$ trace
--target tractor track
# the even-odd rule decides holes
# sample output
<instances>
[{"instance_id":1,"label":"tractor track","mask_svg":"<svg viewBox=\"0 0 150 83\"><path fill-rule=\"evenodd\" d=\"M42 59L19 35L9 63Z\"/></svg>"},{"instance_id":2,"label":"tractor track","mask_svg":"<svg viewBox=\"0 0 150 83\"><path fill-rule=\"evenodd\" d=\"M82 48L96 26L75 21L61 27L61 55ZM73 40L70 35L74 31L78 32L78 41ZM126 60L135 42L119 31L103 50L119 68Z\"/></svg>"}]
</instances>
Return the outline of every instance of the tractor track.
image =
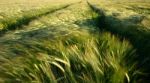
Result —
<instances>
[{"instance_id":1,"label":"tractor track","mask_svg":"<svg viewBox=\"0 0 150 83\"><path fill-rule=\"evenodd\" d=\"M138 54L139 55L134 58L138 60L138 68L141 69L139 68L144 68L145 70L144 74L145 73L149 74L145 76L141 76L144 80L149 82L149 78L150 74L149 70L150 68L150 50L149 52L150 48L150 30L145 28L146 27L140 26L139 27L138 23L136 24L135 22L135 24L131 22L126 22L130 20L125 19L123 20L121 20L119 19L114 16L108 16L106 15L104 10L102 8L95 6L95 5L88 2L87 2L89 6L94 12L98 13L100 17L99 18L99 25L100 25L99 27L100 29L108 31L120 37L121 40L125 38L125 39L129 40L134 47L137 51L136 51ZM130 19L133 19L129 17L128 19L132 20Z\"/></svg>"},{"instance_id":2,"label":"tractor track","mask_svg":"<svg viewBox=\"0 0 150 83\"><path fill-rule=\"evenodd\" d=\"M24 18L19 18L16 23L9 24L5 27L3 28L5 29L0 30L0 37L1 37L5 34L7 33L5 32L12 31L18 29L20 29L24 26L26 26L31 22L42 17L43 16L45 16L51 13L53 13L60 10L67 8L72 5L76 4L81 3L81 1L79 2L73 3L65 5L59 8L53 9L49 11L47 11L36 16L31 17L27 18L22 17Z\"/></svg>"}]
</instances>

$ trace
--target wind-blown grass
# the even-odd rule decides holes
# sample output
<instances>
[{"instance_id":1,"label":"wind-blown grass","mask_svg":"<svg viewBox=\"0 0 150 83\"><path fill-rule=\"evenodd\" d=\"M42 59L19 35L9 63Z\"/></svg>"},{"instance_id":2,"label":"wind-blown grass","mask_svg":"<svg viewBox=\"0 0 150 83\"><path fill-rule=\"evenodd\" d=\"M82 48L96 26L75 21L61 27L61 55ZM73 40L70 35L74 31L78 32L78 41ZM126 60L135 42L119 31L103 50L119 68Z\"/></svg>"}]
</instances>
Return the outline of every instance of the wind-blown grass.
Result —
<instances>
[{"instance_id":1,"label":"wind-blown grass","mask_svg":"<svg viewBox=\"0 0 150 83\"><path fill-rule=\"evenodd\" d=\"M127 41L123 40L122 44L116 37L115 37L108 33L100 33L100 37L96 36L92 37L88 34L83 33L80 33L76 34L71 34L71 36L59 39L55 41L42 41L46 43L44 43L34 42L30 49L29 48L19 47L15 49L23 52L23 53L22 57L19 57L14 60L9 60L5 61L8 63L3 63L3 65L1 65L1 69L0 71L2 75L3 78L5 78L5 81L16 82L22 82L51 83L59 82L72 83L82 82L91 83L104 83L108 82L113 83L117 83L132 82L137 79L136 77L139 73L137 72L139 72L136 68L136 62L133 63L131 62L133 57L136 56L135 52L132 47ZM83 36L82 38L79 36Z\"/></svg>"},{"instance_id":2,"label":"wind-blown grass","mask_svg":"<svg viewBox=\"0 0 150 83\"><path fill-rule=\"evenodd\" d=\"M133 83L140 82L141 78L139 76L143 74L141 69L137 67L137 63L136 56L137 56L136 51L129 42L124 39L121 40L117 37L113 35L108 32L99 31L96 27L103 26L99 24L99 18L98 14L90 10L88 6L84 1L82 3L74 5L68 8L40 18L26 27L30 29L16 30L19 32L15 33L14 32L8 33L2 38L0 38L1 42L0 43L2 47L0 52L1 56L0 61L0 82L13 83L19 82L24 83L33 83L31 82L40 83L98 83ZM32 30L33 25L36 29Z\"/></svg>"}]
</instances>

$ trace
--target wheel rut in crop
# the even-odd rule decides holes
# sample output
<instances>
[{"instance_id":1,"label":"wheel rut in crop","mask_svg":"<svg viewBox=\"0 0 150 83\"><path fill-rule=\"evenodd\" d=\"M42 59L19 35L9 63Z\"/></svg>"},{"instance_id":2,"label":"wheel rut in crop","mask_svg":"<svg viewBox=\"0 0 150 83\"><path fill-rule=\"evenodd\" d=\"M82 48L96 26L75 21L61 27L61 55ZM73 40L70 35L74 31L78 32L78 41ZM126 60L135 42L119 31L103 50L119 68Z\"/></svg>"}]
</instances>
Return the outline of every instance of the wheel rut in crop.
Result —
<instances>
[{"instance_id":1,"label":"wheel rut in crop","mask_svg":"<svg viewBox=\"0 0 150 83\"><path fill-rule=\"evenodd\" d=\"M77 4L82 2L76 2L78 3L73 3L65 5L55 9L51 9L42 13L41 14L29 17L24 16L18 19L17 19L15 23L11 23L7 22L5 23L4 21L5 26L4 29L0 30L0 36L2 36L8 31L13 30L20 29L24 26L26 26L31 22L34 20L41 18L43 16L47 15L51 13L53 13L60 10L64 9L72 5Z\"/></svg>"},{"instance_id":2,"label":"wheel rut in crop","mask_svg":"<svg viewBox=\"0 0 150 83\"><path fill-rule=\"evenodd\" d=\"M145 28L145 27L138 25L138 23L142 22L139 20L133 20L135 19L131 17L124 19L121 20L112 15L109 15L109 16L105 14L105 11L101 8L88 2L87 2L91 9L100 15L99 20L99 25L100 25L99 27L100 29L108 31L120 37L120 39L125 38L131 42L131 43L137 51L138 55L137 57L136 55L136 59L140 62L138 62L139 69L142 68L146 71L143 71L149 75L147 75L142 77L146 80L149 80L150 73L149 68L150 70L150 30ZM136 17L135 15L134 17Z\"/></svg>"}]
</instances>

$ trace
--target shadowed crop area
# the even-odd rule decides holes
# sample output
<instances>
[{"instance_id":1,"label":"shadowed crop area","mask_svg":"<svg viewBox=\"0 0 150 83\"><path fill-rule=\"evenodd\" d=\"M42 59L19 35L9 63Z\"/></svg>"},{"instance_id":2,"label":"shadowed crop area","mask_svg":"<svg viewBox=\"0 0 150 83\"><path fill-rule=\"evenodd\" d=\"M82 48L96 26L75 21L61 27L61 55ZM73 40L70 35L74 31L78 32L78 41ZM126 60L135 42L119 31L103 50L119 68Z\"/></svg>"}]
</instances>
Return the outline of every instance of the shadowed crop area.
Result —
<instances>
[{"instance_id":1,"label":"shadowed crop area","mask_svg":"<svg viewBox=\"0 0 150 83\"><path fill-rule=\"evenodd\" d=\"M17 0L12 1L10 0L1 0L0 3L0 66L0 83L149 83L150 74L148 70L150 69L149 65L150 59L150 48L149 15L149 1L140 1L131 2L126 0L122 1L114 1L92 0L87 1L73 0L59 0L55 1L51 0ZM8 5L12 3L12 7ZM138 4L140 6L134 6Z\"/></svg>"}]
</instances>

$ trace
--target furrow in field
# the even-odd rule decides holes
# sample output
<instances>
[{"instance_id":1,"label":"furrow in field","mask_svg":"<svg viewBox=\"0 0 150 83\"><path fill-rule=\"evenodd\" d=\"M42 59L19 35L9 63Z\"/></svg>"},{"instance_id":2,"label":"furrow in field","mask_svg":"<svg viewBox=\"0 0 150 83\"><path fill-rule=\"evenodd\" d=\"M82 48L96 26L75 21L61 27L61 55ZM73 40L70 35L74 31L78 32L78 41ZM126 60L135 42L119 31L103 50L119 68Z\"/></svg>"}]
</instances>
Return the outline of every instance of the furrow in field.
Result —
<instances>
[{"instance_id":1,"label":"furrow in field","mask_svg":"<svg viewBox=\"0 0 150 83\"><path fill-rule=\"evenodd\" d=\"M137 54L138 52L139 56L137 56L138 63L138 67L141 68L145 69L145 73L149 73L150 65L147 63L150 63L150 34L150 30L143 25L140 25L141 21L145 18L141 15L136 13L137 12L133 12L126 10L123 12L118 13L120 12L116 10L118 9L117 8L113 10L113 7L110 7L108 6L108 9L106 6L102 6L99 4L100 5L95 5L91 3L88 2L89 5L93 11L97 12L100 16L99 20L99 24L102 25L98 27L101 29L103 29L111 32L112 33L120 36L120 38L125 38L129 40L134 47L135 48L137 49ZM125 8L121 7L120 5L120 8L122 8L122 11ZM145 81L148 78L150 77L145 77ZM103 5L105 3L100 3ZM110 3L106 3L107 5ZM125 13L127 14L124 14ZM124 16L125 15L127 16ZM143 77L144 79L144 76Z\"/></svg>"},{"instance_id":2,"label":"furrow in field","mask_svg":"<svg viewBox=\"0 0 150 83\"><path fill-rule=\"evenodd\" d=\"M1 22L3 26L0 26L1 27L2 27L0 31L0 36L4 35L6 32L10 30L21 29L21 27L22 27L29 24L30 22L41 17L57 11L60 10L64 9L74 4L75 4L77 3L73 3L65 5L59 7L53 8L52 7L44 9L43 7L43 9L35 10L33 10L37 12L33 12L31 11L25 12L25 13L22 17L14 19L15 20L12 19L8 20L4 20ZM76 2L79 3L81 2Z\"/></svg>"}]
</instances>

